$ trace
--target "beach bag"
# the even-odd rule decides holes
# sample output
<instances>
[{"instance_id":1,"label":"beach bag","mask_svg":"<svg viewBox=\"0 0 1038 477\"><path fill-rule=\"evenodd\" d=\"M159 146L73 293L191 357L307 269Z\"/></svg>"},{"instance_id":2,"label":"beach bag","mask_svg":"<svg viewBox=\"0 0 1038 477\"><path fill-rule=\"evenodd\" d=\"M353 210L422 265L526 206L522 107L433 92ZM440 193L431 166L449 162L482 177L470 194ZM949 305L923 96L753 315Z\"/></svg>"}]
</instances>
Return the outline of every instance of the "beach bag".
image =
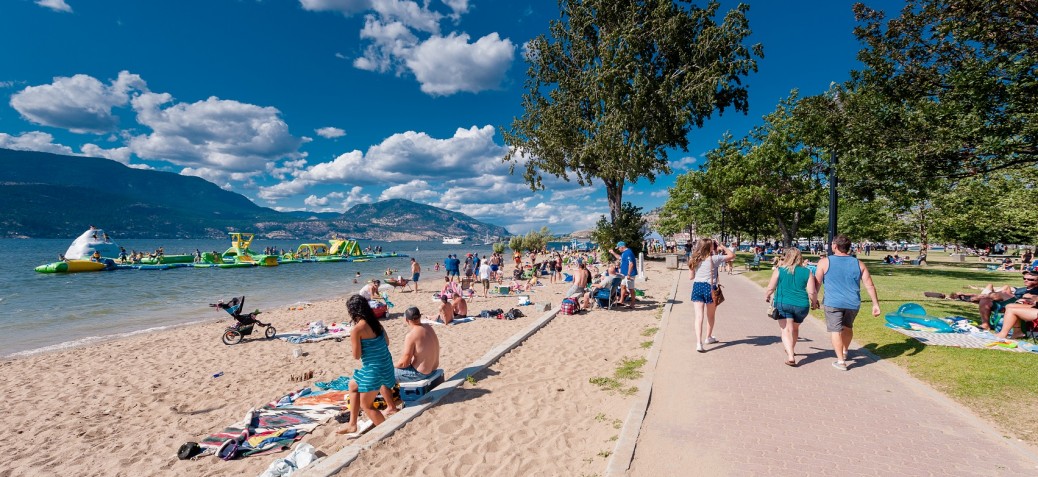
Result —
<instances>
[{"instance_id":1,"label":"beach bag","mask_svg":"<svg viewBox=\"0 0 1038 477\"><path fill-rule=\"evenodd\" d=\"M575 314L576 310L576 302L571 299L567 298L563 299L560 308L560 313L564 315L571 315Z\"/></svg>"},{"instance_id":2,"label":"beach bag","mask_svg":"<svg viewBox=\"0 0 1038 477\"><path fill-rule=\"evenodd\" d=\"M712 290L712 299L715 306L719 305L724 302L725 298L722 291L722 286L715 283L715 284Z\"/></svg>"},{"instance_id":3,"label":"beach bag","mask_svg":"<svg viewBox=\"0 0 1038 477\"><path fill-rule=\"evenodd\" d=\"M177 454L179 460L186 460L196 456L201 452L201 448L197 442L187 442L180 447Z\"/></svg>"}]
</instances>

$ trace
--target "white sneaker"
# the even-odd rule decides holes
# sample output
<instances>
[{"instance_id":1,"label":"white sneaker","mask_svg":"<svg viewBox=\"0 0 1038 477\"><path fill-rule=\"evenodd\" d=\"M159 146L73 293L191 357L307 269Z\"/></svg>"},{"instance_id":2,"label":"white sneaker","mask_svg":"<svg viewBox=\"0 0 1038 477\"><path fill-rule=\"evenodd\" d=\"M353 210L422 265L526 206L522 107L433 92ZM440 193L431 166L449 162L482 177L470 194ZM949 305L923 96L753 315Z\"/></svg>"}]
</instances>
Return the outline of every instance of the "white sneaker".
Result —
<instances>
[{"instance_id":1,"label":"white sneaker","mask_svg":"<svg viewBox=\"0 0 1038 477\"><path fill-rule=\"evenodd\" d=\"M705 351L704 347L703 347L702 343L697 343L696 350L697 352L704 353Z\"/></svg>"},{"instance_id":2,"label":"white sneaker","mask_svg":"<svg viewBox=\"0 0 1038 477\"><path fill-rule=\"evenodd\" d=\"M719 342L720 341L716 338L712 336L710 336L705 340L705 344L715 344Z\"/></svg>"}]
</instances>

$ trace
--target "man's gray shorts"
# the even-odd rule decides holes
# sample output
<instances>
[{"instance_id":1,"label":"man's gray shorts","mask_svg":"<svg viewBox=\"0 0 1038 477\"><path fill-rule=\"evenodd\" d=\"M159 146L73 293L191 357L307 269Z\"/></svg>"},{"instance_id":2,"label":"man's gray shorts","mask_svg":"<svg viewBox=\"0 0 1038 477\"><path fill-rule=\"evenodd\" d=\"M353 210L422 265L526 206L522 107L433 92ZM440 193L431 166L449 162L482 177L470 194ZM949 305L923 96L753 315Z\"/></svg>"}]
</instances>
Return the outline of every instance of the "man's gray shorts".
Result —
<instances>
[{"instance_id":1,"label":"man's gray shorts","mask_svg":"<svg viewBox=\"0 0 1038 477\"><path fill-rule=\"evenodd\" d=\"M858 309L849 309L824 306L824 310L827 332L840 332L845 328L853 328L853 323L859 311Z\"/></svg>"}]
</instances>

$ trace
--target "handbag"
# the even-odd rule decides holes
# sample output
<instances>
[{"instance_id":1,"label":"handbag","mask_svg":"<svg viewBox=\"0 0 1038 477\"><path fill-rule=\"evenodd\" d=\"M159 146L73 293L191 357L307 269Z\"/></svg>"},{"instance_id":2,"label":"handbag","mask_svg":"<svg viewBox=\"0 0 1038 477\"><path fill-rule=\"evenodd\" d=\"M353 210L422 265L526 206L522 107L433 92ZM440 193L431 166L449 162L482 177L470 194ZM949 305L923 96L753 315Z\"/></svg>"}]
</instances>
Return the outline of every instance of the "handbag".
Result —
<instances>
[{"instance_id":1,"label":"handbag","mask_svg":"<svg viewBox=\"0 0 1038 477\"><path fill-rule=\"evenodd\" d=\"M715 306L719 305L724 302L725 298L721 289L723 287L717 283L717 279L716 275L713 275L712 284L712 300Z\"/></svg>"}]
</instances>

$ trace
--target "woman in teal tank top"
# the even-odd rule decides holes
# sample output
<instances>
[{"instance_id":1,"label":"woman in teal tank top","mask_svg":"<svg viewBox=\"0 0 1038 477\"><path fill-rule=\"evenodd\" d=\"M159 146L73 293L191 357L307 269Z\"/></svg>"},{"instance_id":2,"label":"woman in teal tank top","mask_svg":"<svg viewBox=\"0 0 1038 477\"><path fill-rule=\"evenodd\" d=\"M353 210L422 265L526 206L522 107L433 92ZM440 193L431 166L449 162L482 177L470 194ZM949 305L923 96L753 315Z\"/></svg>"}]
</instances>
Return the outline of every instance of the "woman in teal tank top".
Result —
<instances>
[{"instance_id":1,"label":"woman in teal tank top","mask_svg":"<svg viewBox=\"0 0 1038 477\"><path fill-rule=\"evenodd\" d=\"M397 412L391 389L396 384L393 361L388 347L389 341L385 330L376 317L367 299L359 295L352 295L347 301L347 310L353 325L350 334L353 358L361 360L361 368L354 371L353 378L349 384L349 397L350 409L349 424L337 430L337 434L353 434L358 431L357 420L361 409L376 427L384 421L385 417ZM387 409L383 412L374 409L375 397L381 392L387 404Z\"/></svg>"},{"instance_id":2,"label":"woman in teal tank top","mask_svg":"<svg viewBox=\"0 0 1038 477\"><path fill-rule=\"evenodd\" d=\"M783 345L787 355L786 365L796 367L795 348L799 335L799 326L807 316L810 304L817 292L817 285L814 277L808 268L802 265L803 258L799 249L795 247L788 247L784 253L777 267L773 269L773 273L767 289L765 300L771 301L775 310L771 317L779 323Z\"/></svg>"}]
</instances>

